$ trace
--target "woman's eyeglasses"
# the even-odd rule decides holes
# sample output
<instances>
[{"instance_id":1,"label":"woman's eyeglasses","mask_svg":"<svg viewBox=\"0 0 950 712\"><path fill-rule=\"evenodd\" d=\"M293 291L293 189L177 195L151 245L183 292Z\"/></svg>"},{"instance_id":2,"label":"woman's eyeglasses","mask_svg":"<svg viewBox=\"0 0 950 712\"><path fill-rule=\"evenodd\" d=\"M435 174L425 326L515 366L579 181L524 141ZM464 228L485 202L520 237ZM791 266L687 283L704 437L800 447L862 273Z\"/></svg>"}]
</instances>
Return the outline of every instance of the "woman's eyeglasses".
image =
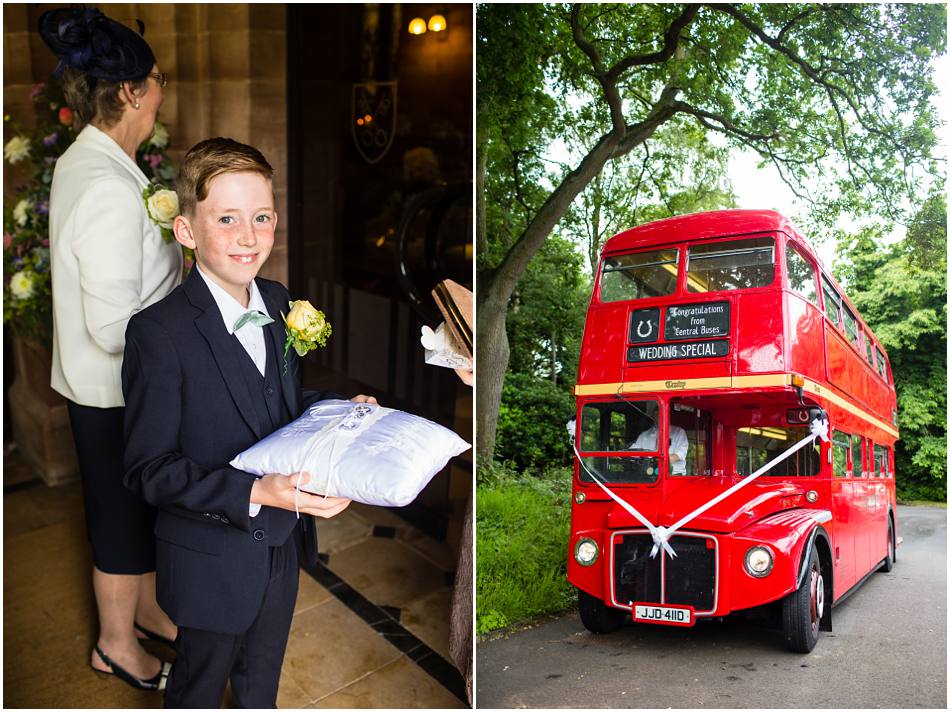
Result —
<instances>
[{"instance_id":1,"label":"woman's eyeglasses","mask_svg":"<svg viewBox=\"0 0 950 712\"><path fill-rule=\"evenodd\" d=\"M156 80L163 89L167 85L168 77L167 73L163 72L158 73L153 73L148 75Z\"/></svg>"}]
</instances>

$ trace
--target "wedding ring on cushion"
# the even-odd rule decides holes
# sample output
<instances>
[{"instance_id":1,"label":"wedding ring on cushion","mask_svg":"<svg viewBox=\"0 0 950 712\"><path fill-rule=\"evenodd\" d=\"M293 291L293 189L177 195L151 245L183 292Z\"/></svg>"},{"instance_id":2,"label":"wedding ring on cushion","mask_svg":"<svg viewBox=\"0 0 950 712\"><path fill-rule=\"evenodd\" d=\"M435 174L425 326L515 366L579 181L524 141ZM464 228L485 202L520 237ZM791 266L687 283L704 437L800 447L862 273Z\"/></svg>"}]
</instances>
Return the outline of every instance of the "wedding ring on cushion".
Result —
<instances>
[{"instance_id":1,"label":"wedding ring on cushion","mask_svg":"<svg viewBox=\"0 0 950 712\"><path fill-rule=\"evenodd\" d=\"M339 426L340 429L347 430L352 430L360 426L367 415L373 412L373 406L366 404L358 404Z\"/></svg>"}]
</instances>

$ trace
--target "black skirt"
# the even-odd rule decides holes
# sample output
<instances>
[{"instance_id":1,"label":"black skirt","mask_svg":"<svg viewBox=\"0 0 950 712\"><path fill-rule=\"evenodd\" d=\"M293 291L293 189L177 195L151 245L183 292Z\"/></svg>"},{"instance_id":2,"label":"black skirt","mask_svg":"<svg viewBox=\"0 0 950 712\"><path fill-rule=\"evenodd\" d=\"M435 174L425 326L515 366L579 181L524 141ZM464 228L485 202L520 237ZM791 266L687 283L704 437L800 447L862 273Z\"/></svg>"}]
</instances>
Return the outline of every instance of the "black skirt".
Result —
<instances>
[{"instance_id":1,"label":"black skirt","mask_svg":"<svg viewBox=\"0 0 950 712\"><path fill-rule=\"evenodd\" d=\"M123 481L124 430L123 426L124 408L99 408L80 405L66 400L81 473L88 537L92 545L94 566L104 573L134 575L155 571L155 550L154 529L156 510L124 486Z\"/></svg>"}]
</instances>

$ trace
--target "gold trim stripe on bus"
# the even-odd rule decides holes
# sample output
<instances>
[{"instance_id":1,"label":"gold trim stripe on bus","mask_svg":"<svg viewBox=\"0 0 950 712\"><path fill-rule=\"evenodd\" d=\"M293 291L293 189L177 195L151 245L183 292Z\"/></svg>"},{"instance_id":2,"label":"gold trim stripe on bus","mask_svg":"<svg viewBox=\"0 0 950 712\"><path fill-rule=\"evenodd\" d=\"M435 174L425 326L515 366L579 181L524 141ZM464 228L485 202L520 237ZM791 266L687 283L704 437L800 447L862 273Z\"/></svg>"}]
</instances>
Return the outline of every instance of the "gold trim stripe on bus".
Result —
<instances>
[{"instance_id":1,"label":"gold trim stripe on bus","mask_svg":"<svg viewBox=\"0 0 950 712\"><path fill-rule=\"evenodd\" d=\"M575 396L615 395L621 393L629 393L689 390L782 387L791 385L791 374L768 374L770 375L680 379L673 379L658 381L641 381L625 383L574 385L573 392ZM832 391L809 379L804 379L803 391L827 399L843 409L865 420L898 439L900 434L893 426L878 419Z\"/></svg>"}]
</instances>

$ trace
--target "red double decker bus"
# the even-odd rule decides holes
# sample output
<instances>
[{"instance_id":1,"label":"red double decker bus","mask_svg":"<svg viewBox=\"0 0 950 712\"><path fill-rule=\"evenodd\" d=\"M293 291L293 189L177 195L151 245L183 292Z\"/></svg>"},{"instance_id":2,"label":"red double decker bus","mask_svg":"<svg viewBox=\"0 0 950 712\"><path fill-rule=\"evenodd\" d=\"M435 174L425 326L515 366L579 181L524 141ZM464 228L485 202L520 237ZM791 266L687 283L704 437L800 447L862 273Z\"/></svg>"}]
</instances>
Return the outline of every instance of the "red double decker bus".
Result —
<instances>
[{"instance_id":1,"label":"red double decker bus","mask_svg":"<svg viewBox=\"0 0 950 712\"><path fill-rule=\"evenodd\" d=\"M579 591L580 618L590 631L613 632L628 617L636 622L681 625L774 603L781 606L785 638L792 651L810 652L821 630L831 630L831 609L878 569L890 570L896 558L897 531L893 447L898 437L895 390L885 351L809 245L788 220L775 212L734 210L695 214L655 222L615 235L604 246L586 321L575 395L577 400L576 451L568 579Z\"/></svg>"}]
</instances>

